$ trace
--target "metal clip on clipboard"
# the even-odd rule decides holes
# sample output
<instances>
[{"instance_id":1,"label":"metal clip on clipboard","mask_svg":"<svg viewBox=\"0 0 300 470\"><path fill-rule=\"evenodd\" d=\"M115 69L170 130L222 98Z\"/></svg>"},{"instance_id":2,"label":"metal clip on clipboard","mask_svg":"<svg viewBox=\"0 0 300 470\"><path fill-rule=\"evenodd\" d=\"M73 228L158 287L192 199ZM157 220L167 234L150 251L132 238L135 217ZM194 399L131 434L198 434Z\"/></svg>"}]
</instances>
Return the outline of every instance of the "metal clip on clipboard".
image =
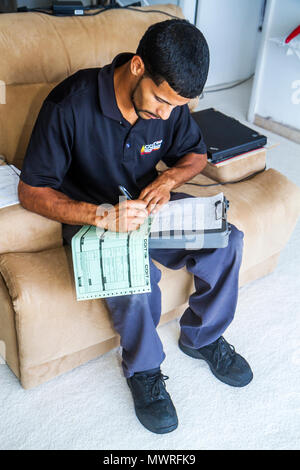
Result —
<instances>
[{"instance_id":1,"label":"metal clip on clipboard","mask_svg":"<svg viewBox=\"0 0 300 470\"><path fill-rule=\"evenodd\" d=\"M207 240L206 245L213 244L218 245L215 247L226 247L228 244L228 238L231 232L231 226L227 220L227 212L229 208L229 200L224 196L223 201L216 201L215 206L215 216L216 220L222 219L222 227L220 231L216 231L216 233L211 235L211 241Z\"/></svg>"},{"instance_id":2,"label":"metal clip on clipboard","mask_svg":"<svg viewBox=\"0 0 300 470\"><path fill-rule=\"evenodd\" d=\"M222 201L220 200L215 202L215 216L216 220L220 220L222 218L226 223L227 221L227 211L229 208L229 201L224 195L224 200ZM231 226L229 223L228 226L229 234L231 231Z\"/></svg>"},{"instance_id":3,"label":"metal clip on clipboard","mask_svg":"<svg viewBox=\"0 0 300 470\"><path fill-rule=\"evenodd\" d=\"M215 216L216 220L222 220L221 228L217 229L212 229L204 230L204 235L203 244L202 248L222 248L227 247L231 230L231 226L227 220L227 212L229 208L229 202L224 194L223 201L220 200L215 202Z\"/></svg>"},{"instance_id":4,"label":"metal clip on clipboard","mask_svg":"<svg viewBox=\"0 0 300 470\"><path fill-rule=\"evenodd\" d=\"M170 236L165 237L162 232L159 236L155 232L154 236L149 235L149 248L152 249L175 249L174 248L190 250L195 249L201 249L222 248L227 247L231 230L231 226L227 220L227 212L229 208L229 202L224 195L223 200L215 201L215 219L218 220L222 219L221 228L215 229L206 229L192 232L189 234L185 234L180 238Z\"/></svg>"}]
</instances>

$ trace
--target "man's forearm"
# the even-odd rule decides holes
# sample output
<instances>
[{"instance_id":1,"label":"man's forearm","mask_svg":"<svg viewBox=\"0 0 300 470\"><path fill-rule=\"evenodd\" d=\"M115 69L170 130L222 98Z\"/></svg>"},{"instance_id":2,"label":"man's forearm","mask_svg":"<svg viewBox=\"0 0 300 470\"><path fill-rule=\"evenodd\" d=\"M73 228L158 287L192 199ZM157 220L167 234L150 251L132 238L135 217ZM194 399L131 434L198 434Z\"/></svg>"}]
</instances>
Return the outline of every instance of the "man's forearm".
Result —
<instances>
[{"instance_id":1,"label":"man's forearm","mask_svg":"<svg viewBox=\"0 0 300 470\"><path fill-rule=\"evenodd\" d=\"M191 179L202 171L205 167L207 163L207 154L198 155L200 154L188 154L181 158L178 163L171 168L167 170L165 170L162 174L158 176L157 181L158 182L163 185L166 185L170 191L180 186Z\"/></svg>"},{"instance_id":2,"label":"man's forearm","mask_svg":"<svg viewBox=\"0 0 300 470\"><path fill-rule=\"evenodd\" d=\"M25 208L31 211L39 214L53 220L72 225L95 225L97 220L96 215L98 205L73 200L64 194L51 188L33 188L25 184L20 181L19 190L19 197L21 205Z\"/></svg>"}]
</instances>

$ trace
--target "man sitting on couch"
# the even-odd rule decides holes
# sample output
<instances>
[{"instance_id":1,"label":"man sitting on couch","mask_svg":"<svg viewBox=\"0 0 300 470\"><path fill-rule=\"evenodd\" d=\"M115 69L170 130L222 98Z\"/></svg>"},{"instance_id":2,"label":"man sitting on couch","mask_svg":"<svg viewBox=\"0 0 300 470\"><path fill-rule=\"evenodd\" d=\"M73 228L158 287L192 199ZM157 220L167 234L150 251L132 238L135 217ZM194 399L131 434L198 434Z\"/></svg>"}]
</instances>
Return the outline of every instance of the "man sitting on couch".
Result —
<instances>
[{"instance_id":1,"label":"man sitting on couch","mask_svg":"<svg viewBox=\"0 0 300 470\"><path fill-rule=\"evenodd\" d=\"M172 191L202 171L207 162L206 149L200 130L189 114L188 102L202 92L208 74L209 52L205 38L196 27L184 20L171 19L152 25L143 36L135 53L123 53L116 56L112 63L103 67L80 70L63 81L53 89L44 102L33 130L20 177L19 196L21 204L27 209L63 223L63 237L67 244L82 225L93 225L113 231L129 231L137 229L151 212L155 212L168 201L182 195ZM151 293L105 298L115 329L121 336L123 370L133 397L137 417L146 428L155 433L168 433L178 426L176 410L165 386L166 376L161 373L160 366L166 356L156 329L161 315L160 271L153 263L152 258L171 269L178 269L184 266L194 275L195 291L190 297L189 306L180 318L179 348L188 355L207 362L213 374L221 381L232 386L241 387L249 383L253 376L249 365L222 336L234 317L238 293L238 279L243 247L243 232L232 226L228 247L219 249L188 250L178 249L150 250ZM123 185L133 196L133 200L120 201L119 185ZM155 167L161 159L170 167L158 176ZM111 203L113 207L106 211L101 209L101 203Z\"/></svg>"}]
</instances>

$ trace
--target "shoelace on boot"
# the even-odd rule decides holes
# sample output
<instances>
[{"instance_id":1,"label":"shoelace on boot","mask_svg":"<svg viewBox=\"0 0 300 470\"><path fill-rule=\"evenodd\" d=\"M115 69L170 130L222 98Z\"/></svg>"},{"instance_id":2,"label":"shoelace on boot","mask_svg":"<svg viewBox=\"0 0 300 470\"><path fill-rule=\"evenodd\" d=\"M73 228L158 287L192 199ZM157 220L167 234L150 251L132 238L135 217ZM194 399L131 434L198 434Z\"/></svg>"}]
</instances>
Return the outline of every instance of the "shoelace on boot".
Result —
<instances>
[{"instance_id":1,"label":"shoelace on boot","mask_svg":"<svg viewBox=\"0 0 300 470\"><path fill-rule=\"evenodd\" d=\"M214 359L216 362L216 369L218 370L223 367L225 372L232 363L233 359L235 355L235 349L233 345L231 345L221 336L217 341L216 350L215 348L214 355Z\"/></svg>"},{"instance_id":2,"label":"shoelace on boot","mask_svg":"<svg viewBox=\"0 0 300 470\"><path fill-rule=\"evenodd\" d=\"M156 400L160 398L165 398L164 392L165 392L166 385L165 384L165 380L169 379L170 378L160 372L158 373L153 375L147 376L145 380L146 380L148 387L149 385L150 397L155 400Z\"/></svg>"}]
</instances>

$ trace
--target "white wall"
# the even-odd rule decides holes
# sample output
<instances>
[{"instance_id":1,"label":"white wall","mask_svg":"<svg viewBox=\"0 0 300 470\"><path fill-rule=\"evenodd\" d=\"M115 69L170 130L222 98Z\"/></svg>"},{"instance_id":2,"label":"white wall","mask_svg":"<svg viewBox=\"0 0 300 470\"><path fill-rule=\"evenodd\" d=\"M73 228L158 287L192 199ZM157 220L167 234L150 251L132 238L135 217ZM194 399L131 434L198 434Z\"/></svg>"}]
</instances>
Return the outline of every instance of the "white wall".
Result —
<instances>
[{"instance_id":1,"label":"white wall","mask_svg":"<svg viewBox=\"0 0 300 470\"><path fill-rule=\"evenodd\" d=\"M296 54L286 55L287 47L280 47L269 39L274 38L286 37L294 28L300 24L300 0L269 0L267 12L263 43L262 43L258 61L249 110L248 118L252 123L255 114L268 118L285 125L298 129L300 129L300 58Z\"/></svg>"},{"instance_id":2,"label":"white wall","mask_svg":"<svg viewBox=\"0 0 300 470\"><path fill-rule=\"evenodd\" d=\"M196 0L179 0L177 4L181 7L183 14L187 20L194 24L196 11Z\"/></svg>"},{"instance_id":3,"label":"white wall","mask_svg":"<svg viewBox=\"0 0 300 470\"><path fill-rule=\"evenodd\" d=\"M210 68L206 87L229 83L247 78L255 71L255 65L261 34L258 30L260 24L263 0L199 0L196 24L198 28L202 31L207 40L210 51Z\"/></svg>"}]
</instances>

